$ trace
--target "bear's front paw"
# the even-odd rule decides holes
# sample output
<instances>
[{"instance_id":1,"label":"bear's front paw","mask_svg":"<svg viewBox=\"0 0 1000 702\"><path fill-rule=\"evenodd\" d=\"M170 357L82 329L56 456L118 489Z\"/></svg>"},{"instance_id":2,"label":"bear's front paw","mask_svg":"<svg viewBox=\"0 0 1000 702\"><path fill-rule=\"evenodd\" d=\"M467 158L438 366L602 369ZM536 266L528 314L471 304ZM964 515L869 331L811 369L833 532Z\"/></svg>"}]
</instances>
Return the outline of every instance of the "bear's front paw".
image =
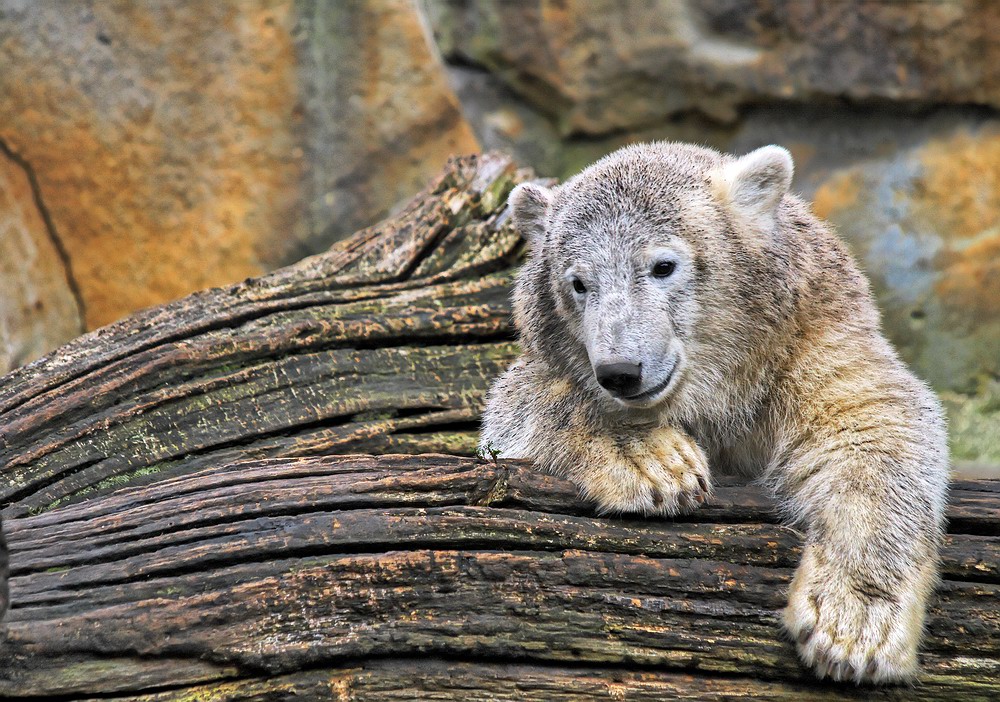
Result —
<instances>
[{"instance_id":1,"label":"bear's front paw","mask_svg":"<svg viewBox=\"0 0 1000 702\"><path fill-rule=\"evenodd\" d=\"M705 501L711 490L710 475L707 460L703 451L690 437L678 430L668 427L653 428L646 434L619 440L603 440L592 445L585 471L580 477L584 494L595 501L602 513L632 513L672 515L693 510Z\"/></svg>"},{"instance_id":2,"label":"bear's front paw","mask_svg":"<svg viewBox=\"0 0 1000 702\"><path fill-rule=\"evenodd\" d=\"M840 559L828 558L819 546L809 545L804 549L803 558L790 588L788 605L783 613L784 626L796 643L800 657L821 678L880 683L910 681L918 671L917 649L921 633L925 604L921 585L890 588L871 582L860 581L846 572Z\"/></svg>"}]
</instances>

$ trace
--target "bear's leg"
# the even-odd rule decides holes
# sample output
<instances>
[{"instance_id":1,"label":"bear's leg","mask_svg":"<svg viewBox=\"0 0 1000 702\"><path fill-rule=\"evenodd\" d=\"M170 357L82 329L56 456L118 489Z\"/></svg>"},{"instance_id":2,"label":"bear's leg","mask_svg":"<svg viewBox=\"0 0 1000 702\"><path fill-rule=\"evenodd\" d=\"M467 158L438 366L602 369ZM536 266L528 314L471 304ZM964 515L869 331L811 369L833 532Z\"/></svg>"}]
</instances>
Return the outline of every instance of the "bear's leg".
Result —
<instances>
[{"instance_id":1,"label":"bear's leg","mask_svg":"<svg viewBox=\"0 0 1000 702\"><path fill-rule=\"evenodd\" d=\"M806 528L802 559L791 585L783 620L803 659L819 676L842 680L887 682L911 680L917 672L917 655L928 599L936 584L947 482L947 450L942 421L934 398L915 382L894 389L881 386L868 393L849 383L842 384L848 392L816 395L809 400L812 410L789 436L782 456L772 468L790 515Z\"/></svg>"},{"instance_id":2,"label":"bear's leg","mask_svg":"<svg viewBox=\"0 0 1000 702\"><path fill-rule=\"evenodd\" d=\"M483 422L481 448L500 452L504 458L532 458L542 469L567 477L577 483L586 497L594 501L602 512L657 514L671 515L697 508L709 495L711 483L707 460L703 451L683 430L670 426L615 426L611 428L602 423L603 416L575 391L567 380L552 373L542 361L525 356L513 366L491 388Z\"/></svg>"}]
</instances>

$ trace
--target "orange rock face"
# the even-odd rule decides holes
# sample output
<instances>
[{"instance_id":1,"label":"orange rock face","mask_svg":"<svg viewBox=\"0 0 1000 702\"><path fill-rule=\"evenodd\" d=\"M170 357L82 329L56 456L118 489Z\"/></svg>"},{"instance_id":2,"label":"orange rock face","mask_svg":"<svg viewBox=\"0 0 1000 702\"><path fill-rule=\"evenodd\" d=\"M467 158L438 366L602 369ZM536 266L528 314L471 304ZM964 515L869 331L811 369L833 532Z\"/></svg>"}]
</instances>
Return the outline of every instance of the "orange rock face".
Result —
<instances>
[{"instance_id":1,"label":"orange rock face","mask_svg":"<svg viewBox=\"0 0 1000 702\"><path fill-rule=\"evenodd\" d=\"M74 337L82 331L79 311L70 282L71 278L47 229L43 216L36 203L28 174L21 165L0 148L0 374L40 356L49 349Z\"/></svg>"},{"instance_id":2,"label":"orange rock face","mask_svg":"<svg viewBox=\"0 0 1000 702\"><path fill-rule=\"evenodd\" d=\"M351 18L339 3L251 2L181 2L38 3L7 4L0 13L0 139L35 171L43 201L76 275L87 328L98 327L136 309L173 299L195 290L238 280L325 248L337 238L377 219L439 169L451 153L476 150L476 143L439 71L413 6L401 0L352 3Z\"/></svg>"},{"instance_id":3,"label":"orange rock face","mask_svg":"<svg viewBox=\"0 0 1000 702\"><path fill-rule=\"evenodd\" d=\"M955 124L917 144L852 167L832 171L815 193L816 212L834 223L863 260L884 311L883 322L905 359L925 378L941 389L973 390L981 379L1000 375L1000 125Z\"/></svg>"}]
</instances>

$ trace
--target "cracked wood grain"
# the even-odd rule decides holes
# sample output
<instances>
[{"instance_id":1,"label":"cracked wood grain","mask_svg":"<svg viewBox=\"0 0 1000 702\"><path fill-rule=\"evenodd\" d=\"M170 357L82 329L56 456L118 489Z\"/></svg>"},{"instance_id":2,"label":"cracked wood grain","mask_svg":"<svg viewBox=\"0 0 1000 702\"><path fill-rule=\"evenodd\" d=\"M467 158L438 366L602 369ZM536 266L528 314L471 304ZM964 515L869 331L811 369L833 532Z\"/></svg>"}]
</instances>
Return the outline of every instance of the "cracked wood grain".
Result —
<instances>
[{"instance_id":1,"label":"cracked wood grain","mask_svg":"<svg viewBox=\"0 0 1000 702\"><path fill-rule=\"evenodd\" d=\"M12 602L0 655L0 696L39 694L86 698L93 694L148 692L143 699L197 699L195 690L272 699L334 681L341 699L416 698L458 699L476 688L485 696L495 675L507 700L521 684L544 700L565 680L578 699L600 699L617 680L640 695L664 694L674 688L720 700L727 694L789 700L809 689L824 699L836 699L844 687L815 683L781 633L778 614L800 548L799 534L776 523L768 497L757 488L724 484L709 507L685 520L597 519L567 481L539 474L529 465L436 455L356 456L260 460L221 466L8 521ZM985 699L999 692L1000 646L998 546L994 537L953 529L943 550L944 579L934 600L922 655L925 674L917 688L865 689L865 699ZM1000 492L957 483L949 515L956 524L985 508L1000 514ZM465 669L462 685L449 677Z\"/></svg>"},{"instance_id":2,"label":"cracked wood grain","mask_svg":"<svg viewBox=\"0 0 1000 702\"><path fill-rule=\"evenodd\" d=\"M516 356L508 298L513 266L523 248L504 207L507 191L531 174L516 169L507 157L489 155L456 160L398 215L335 246L331 251L262 277L225 288L212 289L137 315L82 337L37 363L9 374L0 386L0 502L7 517L36 513L132 484L143 484L239 457L291 456L358 451L442 451L471 454L475 449L478 414L488 382Z\"/></svg>"}]
</instances>

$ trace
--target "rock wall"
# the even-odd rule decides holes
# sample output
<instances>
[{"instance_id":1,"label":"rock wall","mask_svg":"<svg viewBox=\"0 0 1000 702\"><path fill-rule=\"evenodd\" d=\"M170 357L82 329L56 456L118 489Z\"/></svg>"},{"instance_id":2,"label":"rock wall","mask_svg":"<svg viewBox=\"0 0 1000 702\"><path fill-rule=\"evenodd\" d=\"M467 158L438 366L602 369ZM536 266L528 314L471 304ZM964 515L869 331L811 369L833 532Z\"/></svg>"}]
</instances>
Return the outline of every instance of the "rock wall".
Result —
<instances>
[{"instance_id":1,"label":"rock wall","mask_svg":"<svg viewBox=\"0 0 1000 702\"><path fill-rule=\"evenodd\" d=\"M45 215L38 205L32 174L12 155L0 148L0 375L79 335L82 331L82 320L71 273L60 249L61 243L54 238L45 221Z\"/></svg>"},{"instance_id":2,"label":"rock wall","mask_svg":"<svg viewBox=\"0 0 1000 702\"><path fill-rule=\"evenodd\" d=\"M498 75L527 101L554 117L562 133L603 134L660 123L666 116L696 111L723 123L737 121L744 106L772 102L836 99L944 104L982 104L1000 108L1000 45L995 38L1000 21L1000 5L988 0L951 0L944 2L885 2L881 0L839 0L830 3L793 0L549 0L510 2L501 0L425 0L443 51L450 57L483 66Z\"/></svg>"},{"instance_id":3,"label":"rock wall","mask_svg":"<svg viewBox=\"0 0 1000 702\"><path fill-rule=\"evenodd\" d=\"M382 217L439 170L450 154L479 149L448 85L420 15L408 0L367 0L333 4L316 0L175 0L33 2L0 0L0 142L35 172L39 194L72 269L86 328L101 326L133 310L173 299L195 290L239 280L322 250L335 240Z\"/></svg>"}]
</instances>

